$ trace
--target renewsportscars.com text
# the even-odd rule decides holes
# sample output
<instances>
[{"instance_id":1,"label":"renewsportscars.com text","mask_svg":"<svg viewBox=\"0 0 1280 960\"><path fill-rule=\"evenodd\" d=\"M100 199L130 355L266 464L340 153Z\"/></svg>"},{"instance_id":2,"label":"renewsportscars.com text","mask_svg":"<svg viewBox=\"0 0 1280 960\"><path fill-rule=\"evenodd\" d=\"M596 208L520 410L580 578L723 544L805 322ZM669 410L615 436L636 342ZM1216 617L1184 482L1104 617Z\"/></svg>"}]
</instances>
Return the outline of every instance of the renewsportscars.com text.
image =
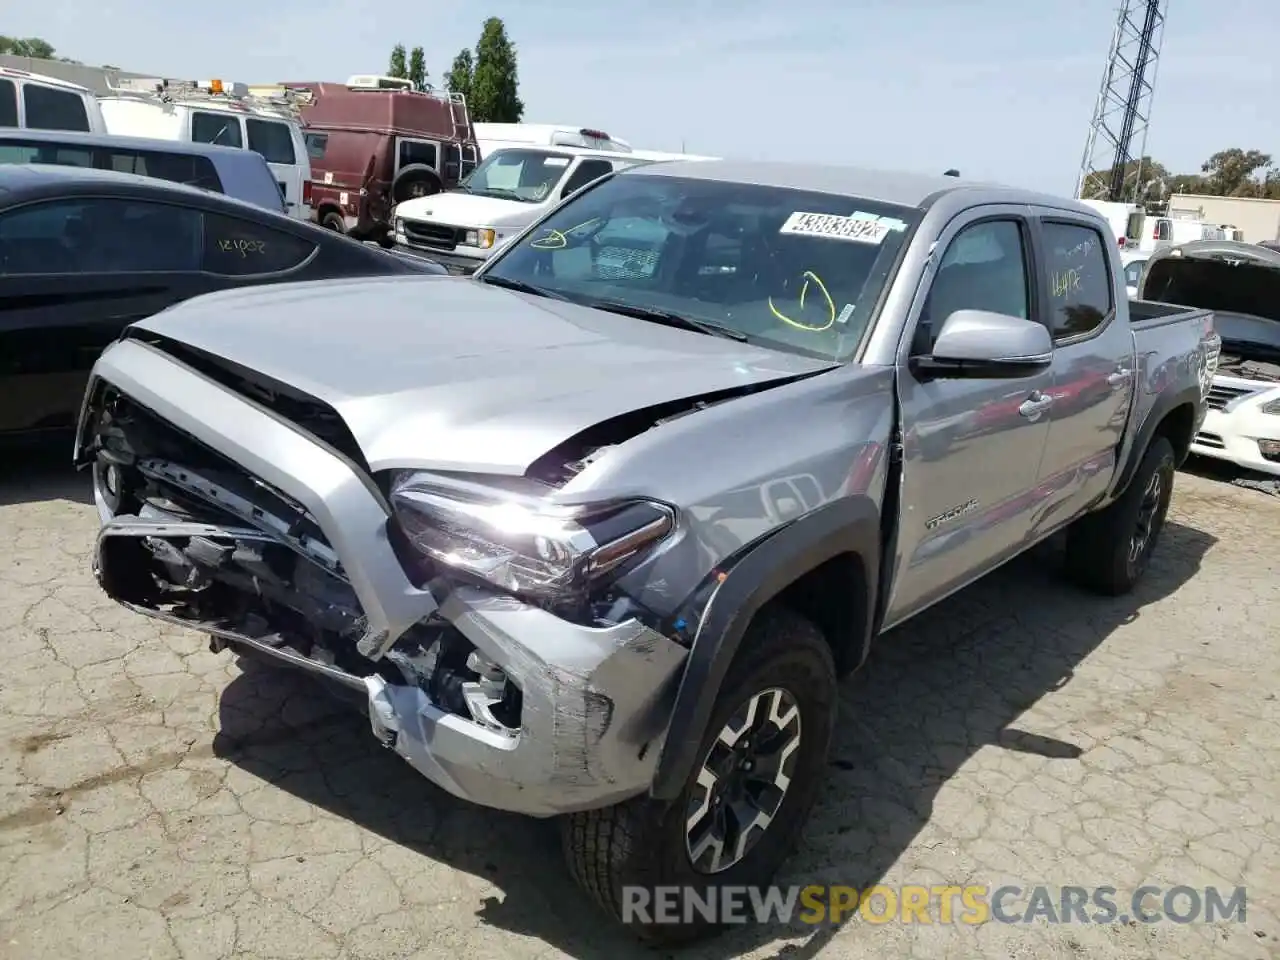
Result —
<instances>
[{"instance_id":1,"label":"renewsportscars.com text","mask_svg":"<svg viewBox=\"0 0 1280 960\"><path fill-rule=\"evenodd\" d=\"M723 887L703 889L688 887L623 887L622 915L625 922L649 924L705 922L724 924L774 923L837 924L855 919L870 923L965 924L1006 923L1093 924L1246 922L1246 889L1182 886L1165 887L1147 885L1123 892L1114 887L946 885L870 886L810 885L785 887Z\"/></svg>"}]
</instances>

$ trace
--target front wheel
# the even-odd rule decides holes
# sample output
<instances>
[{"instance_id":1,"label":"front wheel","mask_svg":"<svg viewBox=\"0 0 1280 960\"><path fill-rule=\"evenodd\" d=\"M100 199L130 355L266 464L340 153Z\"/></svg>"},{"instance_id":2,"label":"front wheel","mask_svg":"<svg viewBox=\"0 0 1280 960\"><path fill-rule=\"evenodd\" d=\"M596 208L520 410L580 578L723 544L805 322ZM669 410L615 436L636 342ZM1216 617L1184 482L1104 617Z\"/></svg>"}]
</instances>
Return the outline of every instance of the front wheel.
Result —
<instances>
[{"instance_id":1,"label":"front wheel","mask_svg":"<svg viewBox=\"0 0 1280 960\"><path fill-rule=\"evenodd\" d=\"M702 903L719 904L718 887L765 887L794 848L819 791L827 763L837 706L836 674L829 646L809 621L782 609L758 615L719 693L695 768L678 799L667 804L643 796L610 808L571 815L564 820L564 849L573 877L604 910L648 942L663 944L686 942L717 930L725 918L708 918L680 903L655 902L655 891L674 888Z\"/></svg>"},{"instance_id":2,"label":"front wheel","mask_svg":"<svg viewBox=\"0 0 1280 960\"><path fill-rule=\"evenodd\" d=\"M341 214L333 211L328 211L321 220L321 225L327 229L344 234L346 233L346 228L345 221Z\"/></svg>"},{"instance_id":3,"label":"front wheel","mask_svg":"<svg viewBox=\"0 0 1280 960\"><path fill-rule=\"evenodd\" d=\"M1167 438L1160 436L1152 441L1124 493L1105 509L1082 517L1067 529L1066 563L1068 575L1082 587L1107 595L1122 595L1132 590L1145 572L1163 529L1170 502L1176 465L1173 447Z\"/></svg>"}]
</instances>

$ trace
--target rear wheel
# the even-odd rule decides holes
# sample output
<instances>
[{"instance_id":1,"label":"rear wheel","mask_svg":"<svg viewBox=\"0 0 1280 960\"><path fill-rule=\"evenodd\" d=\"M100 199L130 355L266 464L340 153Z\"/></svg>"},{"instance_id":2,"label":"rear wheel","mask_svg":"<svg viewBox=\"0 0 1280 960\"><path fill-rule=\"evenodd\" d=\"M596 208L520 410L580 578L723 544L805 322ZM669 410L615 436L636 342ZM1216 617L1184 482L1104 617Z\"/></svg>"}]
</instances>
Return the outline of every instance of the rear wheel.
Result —
<instances>
[{"instance_id":1,"label":"rear wheel","mask_svg":"<svg viewBox=\"0 0 1280 960\"><path fill-rule=\"evenodd\" d=\"M345 221L341 215L335 211L330 211L325 213L321 220L321 226L339 233L346 233Z\"/></svg>"},{"instance_id":2,"label":"rear wheel","mask_svg":"<svg viewBox=\"0 0 1280 960\"><path fill-rule=\"evenodd\" d=\"M685 942L716 931L720 924L675 909L675 923L655 913L652 895L656 887L676 887L714 905L718 887L766 886L793 849L820 789L832 737L836 707L836 674L829 647L812 623L783 609L761 613L744 639L744 648L725 679L700 749L699 762L677 801L663 804L644 796L609 808L570 815L564 822L564 848L573 877L605 911L647 941L666 944Z\"/></svg>"},{"instance_id":3,"label":"rear wheel","mask_svg":"<svg viewBox=\"0 0 1280 960\"><path fill-rule=\"evenodd\" d=\"M1080 518L1067 531L1067 573L1074 581L1090 590L1109 595L1119 595L1131 591L1145 572L1163 529L1171 497L1175 470L1174 448L1166 437L1160 436L1153 440L1124 493L1107 508Z\"/></svg>"}]
</instances>

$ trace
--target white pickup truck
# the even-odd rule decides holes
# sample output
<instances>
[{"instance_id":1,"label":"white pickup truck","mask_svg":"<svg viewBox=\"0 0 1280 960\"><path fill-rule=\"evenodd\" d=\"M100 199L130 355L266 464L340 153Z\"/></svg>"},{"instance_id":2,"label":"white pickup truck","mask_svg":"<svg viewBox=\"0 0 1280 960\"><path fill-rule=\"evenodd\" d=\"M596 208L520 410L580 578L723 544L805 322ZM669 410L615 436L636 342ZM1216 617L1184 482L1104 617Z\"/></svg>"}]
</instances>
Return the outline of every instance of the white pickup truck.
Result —
<instances>
[{"instance_id":1,"label":"white pickup truck","mask_svg":"<svg viewBox=\"0 0 1280 960\"><path fill-rule=\"evenodd\" d=\"M563 146L508 147L490 153L457 189L400 203L393 213L394 240L399 250L434 259L453 273L470 274L483 264L493 252L580 188L617 170L645 161L628 153Z\"/></svg>"}]
</instances>

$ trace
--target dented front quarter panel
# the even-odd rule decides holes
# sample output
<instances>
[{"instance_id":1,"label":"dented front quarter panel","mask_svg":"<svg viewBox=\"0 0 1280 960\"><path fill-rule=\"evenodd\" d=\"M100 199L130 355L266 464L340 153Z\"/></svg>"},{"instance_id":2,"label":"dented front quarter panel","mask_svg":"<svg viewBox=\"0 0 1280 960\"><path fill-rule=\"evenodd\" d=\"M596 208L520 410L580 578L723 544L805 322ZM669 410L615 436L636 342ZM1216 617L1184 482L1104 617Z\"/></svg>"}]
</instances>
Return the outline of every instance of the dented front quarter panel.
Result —
<instances>
[{"instance_id":1,"label":"dented front quarter panel","mask_svg":"<svg viewBox=\"0 0 1280 960\"><path fill-rule=\"evenodd\" d=\"M832 502L847 498L867 498L878 511L883 501L894 418L893 368L850 364L681 417L647 431L609 450L551 498L566 503L645 496L675 505L680 515L676 534L619 582L623 590L659 615L668 616L680 611L691 594L710 574L780 528Z\"/></svg>"}]
</instances>

